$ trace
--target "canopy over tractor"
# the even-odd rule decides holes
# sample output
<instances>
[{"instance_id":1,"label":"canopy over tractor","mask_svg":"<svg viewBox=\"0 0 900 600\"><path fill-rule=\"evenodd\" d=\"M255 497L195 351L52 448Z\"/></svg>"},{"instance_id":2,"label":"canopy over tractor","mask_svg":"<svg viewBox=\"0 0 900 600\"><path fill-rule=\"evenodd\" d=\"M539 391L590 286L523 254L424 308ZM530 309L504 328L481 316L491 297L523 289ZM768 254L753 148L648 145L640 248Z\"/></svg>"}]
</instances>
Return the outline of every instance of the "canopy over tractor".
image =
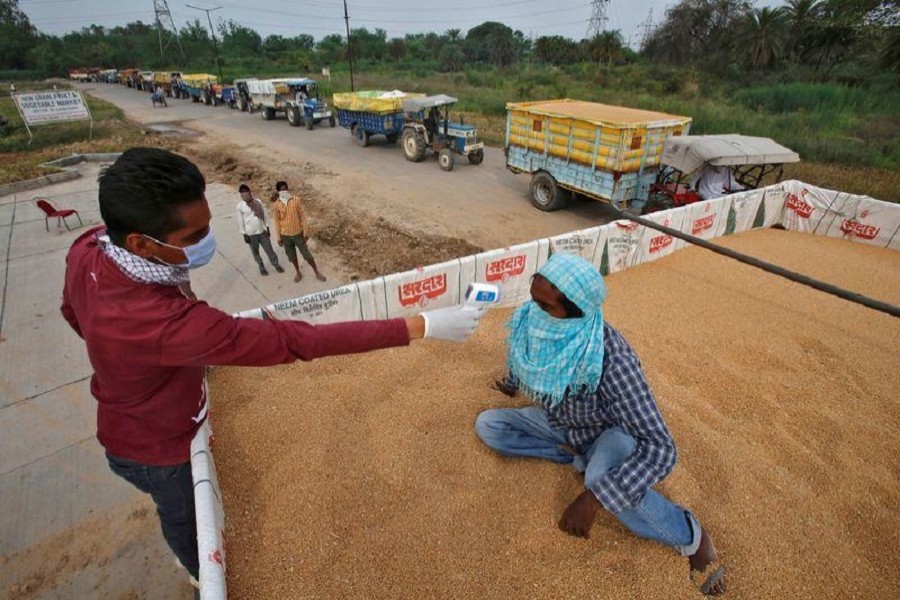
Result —
<instances>
[{"instance_id":1,"label":"canopy over tractor","mask_svg":"<svg viewBox=\"0 0 900 600\"><path fill-rule=\"evenodd\" d=\"M648 201L642 212L647 213L723 196L738 191L758 188L765 177L777 171L775 178L776 182L782 178L784 164L799 162L800 158L797 153L768 138L747 136L736 134L668 137L664 142L657 179L651 188Z\"/></svg>"}]
</instances>

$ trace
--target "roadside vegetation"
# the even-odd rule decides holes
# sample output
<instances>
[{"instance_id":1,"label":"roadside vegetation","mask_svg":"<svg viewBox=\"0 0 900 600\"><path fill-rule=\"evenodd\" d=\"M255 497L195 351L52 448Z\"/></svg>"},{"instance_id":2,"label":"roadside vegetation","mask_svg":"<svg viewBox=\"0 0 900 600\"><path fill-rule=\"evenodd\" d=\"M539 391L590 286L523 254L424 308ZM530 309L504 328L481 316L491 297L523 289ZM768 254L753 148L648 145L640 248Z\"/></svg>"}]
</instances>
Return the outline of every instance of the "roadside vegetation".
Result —
<instances>
[{"instance_id":1,"label":"roadside vegetation","mask_svg":"<svg viewBox=\"0 0 900 600\"><path fill-rule=\"evenodd\" d=\"M900 13L896 0L790 0L778 7L759 7L747 0L679 0L658 21L648 18L639 50L628 48L619 32L606 31L581 41L553 35L531 39L501 23L486 22L465 32L457 29L388 39L384 30L352 29L355 89L396 89L449 94L461 99L458 107L467 122L478 125L481 137L490 145L503 145L505 133L505 106L510 102L566 97L668 112L693 117L692 134L737 133L770 137L800 153L803 162L788 173L814 183L892 200L900 199ZM37 33L20 11L18 19L6 18L5 29L24 51L4 55L11 42L0 42L0 78L64 76L67 68L94 66L216 72L214 47L207 28L197 19L182 29L180 39L187 58L160 58L156 31L152 25L139 22L111 29L96 25L60 37ZM219 20L217 33L224 79L301 74L319 79L324 96L350 89L348 40L334 33L318 40L307 34L264 37L235 21ZM302 15L285 10L282 17L302 23ZM16 0L0 0L0 5L17 6ZM330 69L330 77L320 75L324 66Z\"/></svg>"}]
</instances>

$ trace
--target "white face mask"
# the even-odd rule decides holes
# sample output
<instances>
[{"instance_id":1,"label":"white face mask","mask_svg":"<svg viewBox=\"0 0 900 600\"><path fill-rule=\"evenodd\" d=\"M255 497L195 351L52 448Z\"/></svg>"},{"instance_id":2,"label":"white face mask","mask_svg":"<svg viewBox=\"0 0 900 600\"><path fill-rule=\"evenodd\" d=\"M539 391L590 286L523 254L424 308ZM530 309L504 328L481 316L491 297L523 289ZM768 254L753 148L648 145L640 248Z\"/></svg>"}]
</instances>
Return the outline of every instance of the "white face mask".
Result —
<instances>
[{"instance_id":1,"label":"white face mask","mask_svg":"<svg viewBox=\"0 0 900 600\"><path fill-rule=\"evenodd\" d=\"M282 202L287 203L291 197L289 192L284 190L279 192L279 198Z\"/></svg>"}]
</instances>

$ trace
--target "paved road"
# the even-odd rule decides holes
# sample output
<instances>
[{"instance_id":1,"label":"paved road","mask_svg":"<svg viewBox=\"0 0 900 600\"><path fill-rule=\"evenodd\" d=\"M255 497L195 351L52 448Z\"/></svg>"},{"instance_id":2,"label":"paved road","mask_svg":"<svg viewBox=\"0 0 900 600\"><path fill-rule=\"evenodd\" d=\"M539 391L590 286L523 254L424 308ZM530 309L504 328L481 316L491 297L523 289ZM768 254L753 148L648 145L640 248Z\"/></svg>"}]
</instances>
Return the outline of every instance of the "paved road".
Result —
<instances>
[{"instance_id":1,"label":"paved road","mask_svg":"<svg viewBox=\"0 0 900 600\"><path fill-rule=\"evenodd\" d=\"M604 222L601 204L591 201L578 201L570 209L549 213L540 212L531 205L528 194L529 176L509 173L501 149L488 148L483 165L473 166L463 160L449 173L441 171L433 158L417 163L407 162L399 146L384 144L363 148L356 146L347 131L339 127L333 129L324 124L312 131L291 127L284 118L266 122L257 114L242 113L223 106L214 108L184 100L170 100L168 108L152 108L149 95L117 85L93 84L80 87L123 108L129 118L144 123L182 121L189 127L205 132L224 145L231 143L252 149L259 156L293 157L298 163L313 163L318 171L330 174L313 177L311 183L327 190L330 196L350 207L359 207L421 231L460 237L487 248L503 246L593 226Z\"/></svg>"}]
</instances>

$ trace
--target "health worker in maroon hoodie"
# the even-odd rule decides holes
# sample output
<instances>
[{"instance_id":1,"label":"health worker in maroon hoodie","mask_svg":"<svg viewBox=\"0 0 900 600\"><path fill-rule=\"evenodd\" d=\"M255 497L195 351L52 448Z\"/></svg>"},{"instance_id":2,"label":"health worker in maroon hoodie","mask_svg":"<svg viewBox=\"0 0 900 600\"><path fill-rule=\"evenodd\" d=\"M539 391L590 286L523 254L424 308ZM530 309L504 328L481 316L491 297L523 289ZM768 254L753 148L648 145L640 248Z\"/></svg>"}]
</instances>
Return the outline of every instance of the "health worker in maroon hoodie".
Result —
<instances>
[{"instance_id":1,"label":"health worker in maroon hoodie","mask_svg":"<svg viewBox=\"0 0 900 600\"><path fill-rule=\"evenodd\" d=\"M89 231L76 240L68 253L62 308L63 316L85 343L94 372L90 389L98 402L97 435L113 472L151 496L156 504L164 537L179 560L196 580L199 571L193 489L189 457L190 442L207 415L206 367L210 365L265 366L406 345L412 340L425 337L460 342L474 332L484 312L454 307L430 311L413 318L313 326L303 322L236 318L201 301L188 300L178 288L189 280L189 270L207 264L214 255L216 246L203 176L194 164L178 155L160 149L136 148L124 152L99 180L99 203L104 226Z\"/></svg>"}]
</instances>

